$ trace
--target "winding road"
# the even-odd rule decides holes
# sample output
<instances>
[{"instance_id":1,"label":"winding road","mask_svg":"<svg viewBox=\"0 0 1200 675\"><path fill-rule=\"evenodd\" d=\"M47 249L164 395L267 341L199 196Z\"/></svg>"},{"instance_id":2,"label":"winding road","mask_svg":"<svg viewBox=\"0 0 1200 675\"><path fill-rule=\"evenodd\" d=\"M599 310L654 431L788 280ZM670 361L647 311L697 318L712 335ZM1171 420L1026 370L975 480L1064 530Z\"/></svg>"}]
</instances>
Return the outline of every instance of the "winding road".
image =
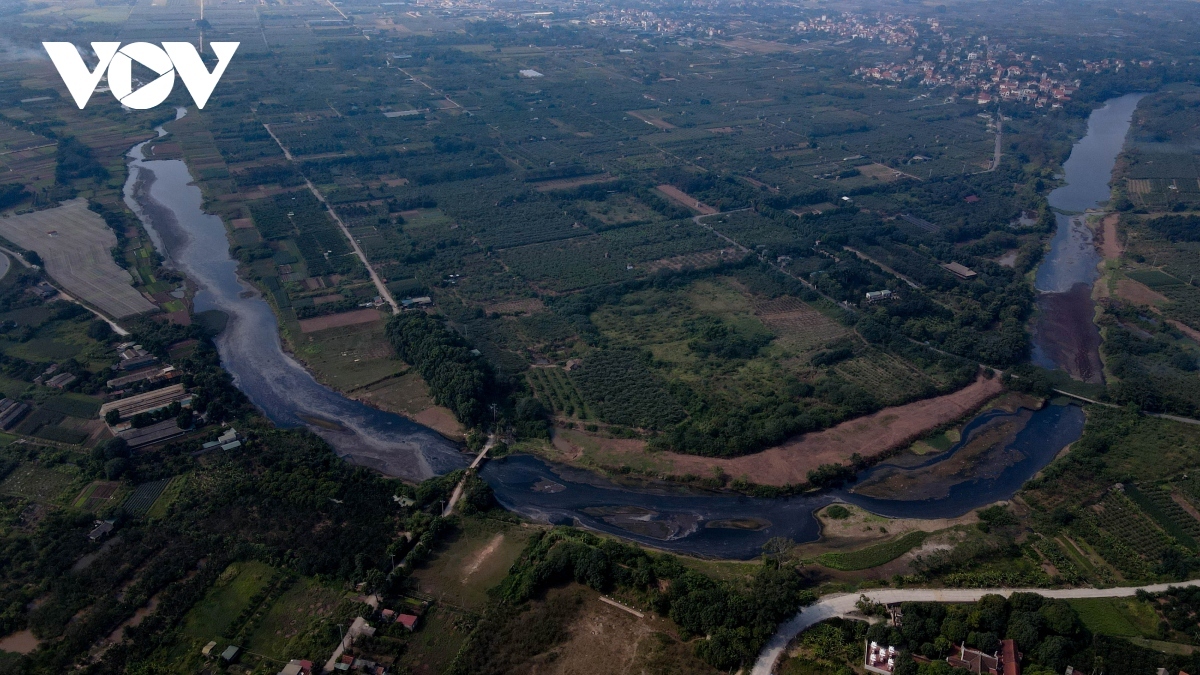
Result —
<instances>
[{"instance_id":1,"label":"winding road","mask_svg":"<svg viewBox=\"0 0 1200 675\"><path fill-rule=\"evenodd\" d=\"M1133 587L1063 589L1059 590L1037 589L884 589L869 591L859 594L836 594L825 596L815 603L804 608L794 617L780 626L761 652L750 675L769 675L790 641L803 631L827 619L845 616L855 611L858 600L863 595L875 602L887 604L912 601L957 603L978 601L983 595L996 594L1007 597L1016 592L1036 593L1044 597L1065 599L1084 598L1129 597L1141 590L1153 593L1164 591L1171 587L1185 587L1200 586L1200 579L1184 582Z\"/></svg>"}]
</instances>

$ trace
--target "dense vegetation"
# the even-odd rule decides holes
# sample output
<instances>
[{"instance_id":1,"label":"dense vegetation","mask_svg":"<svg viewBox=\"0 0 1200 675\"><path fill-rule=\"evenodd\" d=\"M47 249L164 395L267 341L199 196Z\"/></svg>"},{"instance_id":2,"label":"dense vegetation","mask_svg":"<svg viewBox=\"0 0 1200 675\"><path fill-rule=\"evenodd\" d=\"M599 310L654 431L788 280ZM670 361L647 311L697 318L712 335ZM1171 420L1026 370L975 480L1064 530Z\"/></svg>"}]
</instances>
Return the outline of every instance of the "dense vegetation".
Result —
<instances>
[{"instance_id":1,"label":"dense vegetation","mask_svg":"<svg viewBox=\"0 0 1200 675\"><path fill-rule=\"evenodd\" d=\"M482 423L486 403L496 397L497 391L493 372L488 365L457 332L446 326L444 320L419 312L407 312L392 318L387 324L387 338L399 357L414 366L428 385L433 398L437 403L450 409L460 421L469 426Z\"/></svg>"},{"instance_id":2,"label":"dense vegetation","mask_svg":"<svg viewBox=\"0 0 1200 675\"><path fill-rule=\"evenodd\" d=\"M548 588L573 581L604 593L618 591L674 621L683 630L683 639L693 639L696 655L722 671L751 662L779 622L813 599L796 571L771 562L761 568L747 588L739 588L686 569L671 555L653 555L639 548L575 530L560 528L535 536L503 582L492 593L494 600L455 660L451 673L489 674L502 672L564 639L560 621L547 620L530 633L519 635L512 629L529 601L542 597ZM565 606L557 614L568 615Z\"/></svg>"}]
</instances>

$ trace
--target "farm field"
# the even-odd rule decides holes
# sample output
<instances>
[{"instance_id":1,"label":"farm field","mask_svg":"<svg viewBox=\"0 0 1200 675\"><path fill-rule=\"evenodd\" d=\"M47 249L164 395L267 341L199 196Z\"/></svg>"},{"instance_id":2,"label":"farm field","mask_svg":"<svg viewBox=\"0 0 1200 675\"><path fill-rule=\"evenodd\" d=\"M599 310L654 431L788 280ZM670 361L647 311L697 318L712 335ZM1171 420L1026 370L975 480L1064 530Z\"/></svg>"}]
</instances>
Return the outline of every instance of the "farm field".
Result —
<instances>
[{"instance_id":1,"label":"farm field","mask_svg":"<svg viewBox=\"0 0 1200 675\"><path fill-rule=\"evenodd\" d=\"M57 500L74 481L73 475L64 471L41 467L34 464L26 464L17 468L0 483L0 494L27 499L40 503L48 504Z\"/></svg>"},{"instance_id":2,"label":"farm field","mask_svg":"<svg viewBox=\"0 0 1200 675\"><path fill-rule=\"evenodd\" d=\"M100 217L87 209L86 200L72 200L59 208L8 218L0 219L0 235L25 249L37 251L45 262L47 271L65 290L99 309L107 315L117 319L154 310L155 306L131 287L129 273L116 266L109 251L118 244L115 236Z\"/></svg>"}]
</instances>

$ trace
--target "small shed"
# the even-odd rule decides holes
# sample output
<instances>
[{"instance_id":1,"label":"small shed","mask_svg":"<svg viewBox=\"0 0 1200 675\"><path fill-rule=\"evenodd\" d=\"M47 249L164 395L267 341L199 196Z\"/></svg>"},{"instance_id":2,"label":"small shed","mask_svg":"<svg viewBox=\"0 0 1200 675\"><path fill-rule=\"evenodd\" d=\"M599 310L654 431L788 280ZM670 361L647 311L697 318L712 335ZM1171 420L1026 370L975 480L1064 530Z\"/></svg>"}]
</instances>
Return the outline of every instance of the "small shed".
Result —
<instances>
[{"instance_id":1,"label":"small shed","mask_svg":"<svg viewBox=\"0 0 1200 675\"><path fill-rule=\"evenodd\" d=\"M400 614L397 619L397 622L402 624L409 632L414 631L419 618L415 615L409 614Z\"/></svg>"},{"instance_id":2,"label":"small shed","mask_svg":"<svg viewBox=\"0 0 1200 675\"><path fill-rule=\"evenodd\" d=\"M206 658L211 656L213 651L217 645L217 641L211 641L202 648L201 653Z\"/></svg>"},{"instance_id":3,"label":"small shed","mask_svg":"<svg viewBox=\"0 0 1200 675\"><path fill-rule=\"evenodd\" d=\"M227 663L232 663L236 661L240 655L241 651L240 647L234 645L230 645L221 653L221 659Z\"/></svg>"}]
</instances>

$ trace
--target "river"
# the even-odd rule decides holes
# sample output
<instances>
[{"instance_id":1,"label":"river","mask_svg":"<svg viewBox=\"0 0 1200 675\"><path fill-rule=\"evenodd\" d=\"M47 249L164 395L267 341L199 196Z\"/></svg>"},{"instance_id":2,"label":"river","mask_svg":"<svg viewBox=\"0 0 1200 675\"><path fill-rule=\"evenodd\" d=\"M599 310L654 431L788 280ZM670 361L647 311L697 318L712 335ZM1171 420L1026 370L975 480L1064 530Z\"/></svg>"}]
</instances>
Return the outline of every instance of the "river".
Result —
<instances>
[{"instance_id":1,"label":"river","mask_svg":"<svg viewBox=\"0 0 1200 675\"><path fill-rule=\"evenodd\" d=\"M199 289L194 300L195 311L218 310L228 315L228 325L215 341L223 366L233 377L236 385L279 427L304 426L326 439L347 461L374 468L386 474L419 481L469 464L457 446L433 431L402 416L383 412L346 398L317 382L296 360L283 351L276 316L261 294L251 285L239 278L222 219L202 211L202 195L183 160L145 160L141 143L129 151L129 174L124 190L126 204L139 216L166 265L186 275ZM160 137L166 133L160 126Z\"/></svg>"},{"instance_id":2,"label":"river","mask_svg":"<svg viewBox=\"0 0 1200 675\"><path fill-rule=\"evenodd\" d=\"M1049 252L1038 270L1035 281L1038 311L1033 330L1033 362L1041 367L1062 369L1078 380L1096 384L1103 383L1103 370L1099 352L1101 338L1094 320L1095 305L1092 299L1092 287L1099 275L1098 267L1101 257L1095 245L1093 231L1087 226L1087 212L1097 210L1110 198L1112 170L1125 141L1136 105L1146 94L1129 94L1109 101L1089 115L1086 135L1074 145L1070 156L1064 165L1064 184L1051 192L1047 201L1055 211L1056 229Z\"/></svg>"},{"instance_id":3,"label":"river","mask_svg":"<svg viewBox=\"0 0 1200 675\"><path fill-rule=\"evenodd\" d=\"M1064 167L1065 184L1050 193L1048 201L1056 211L1057 229L1049 252L1036 274L1035 287L1039 292L1039 316L1035 323L1033 361L1039 365L1062 368L1078 379L1093 382L1102 381L1098 355L1099 335L1094 322L1091 289L1098 276L1099 254L1081 212L1099 208L1109 197L1112 172L1125 140L1137 102L1146 94L1131 94L1110 100L1090 114L1087 133L1074 147ZM769 675L789 642L800 632L822 620L848 611L856 599L848 597L831 602L827 600L805 609L781 625L760 654L751 675ZM1030 423L1022 430L1052 435L1060 440L1078 438L1083 428L1083 414L1064 416L1045 425ZM928 589L928 598L915 594L900 599L948 601L965 591ZM1106 591L1089 592L1085 589L1074 597L1105 597ZM1053 320L1054 313L1068 312L1068 319ZM1131 595L1134 589L1128 589L1111 595ZM1031 439L1034 453L1041 439ZM1037 591L1047 596L1065 591ZM984 413L970 424L974 425L989 415ZM869 503L862 506L876 510ZM869 476L860 476L861 483Z\"/></svg>"},{"instance_id":4,"label":"river","mask_svg":"<svg viewBox=\"0 0 1200 675\"><path fill-rule=\"evenodd\" d=\"M635 488L615 483L589 472L548 463L536 457L517 455L490 462L480 471L504 507L543 522L578 524L664 549L719 558L756 557L765 541L780 536L802 543L820 537L814 511L834 501L846 501L889 517L947 518L1009 497L1082 433L1084 414L1076 406L1048 406L1038 411L986 411L964 427L963 439L951 449L919 465L884 464L860 475L858 484L897 475L922 487L916 493L884 499L854 492L855 487L787 498L769 499L692 490L669 484ZM218 217L203 212L201 195L182 160L144 160L140 144L131 151L126 200L145 224L167 264L182 272L199 287L194 310L218 309L230 316L228 325L216 342L223 364L249 398L280 426L305 426L328 440L343 458L390 474L416 480L466 465L464 454L436 433L401 416L375 410L322 386L282 349L275 316L261 294L237 276L237 264L230 256L225 226ZM1061 225L1054 249L1039 271L1039 279L1057 289L1055 279L1076 279L1073 265L1087 253L1086 247L1069 252L1073 235ZM1085 197L1053 197L1057 209L1099 198L1084 190L1085 181L1100 180L1107 189L1108 173L1092 171L1090 176L1076 172L1068 161L1070 195L1087 193ZM1125 131L1103 133L1114 160ZM1001 435L982 451L970 442L989 432ZM969 458L968 469L951 463Z\"/></svg>"}]
</instances>

